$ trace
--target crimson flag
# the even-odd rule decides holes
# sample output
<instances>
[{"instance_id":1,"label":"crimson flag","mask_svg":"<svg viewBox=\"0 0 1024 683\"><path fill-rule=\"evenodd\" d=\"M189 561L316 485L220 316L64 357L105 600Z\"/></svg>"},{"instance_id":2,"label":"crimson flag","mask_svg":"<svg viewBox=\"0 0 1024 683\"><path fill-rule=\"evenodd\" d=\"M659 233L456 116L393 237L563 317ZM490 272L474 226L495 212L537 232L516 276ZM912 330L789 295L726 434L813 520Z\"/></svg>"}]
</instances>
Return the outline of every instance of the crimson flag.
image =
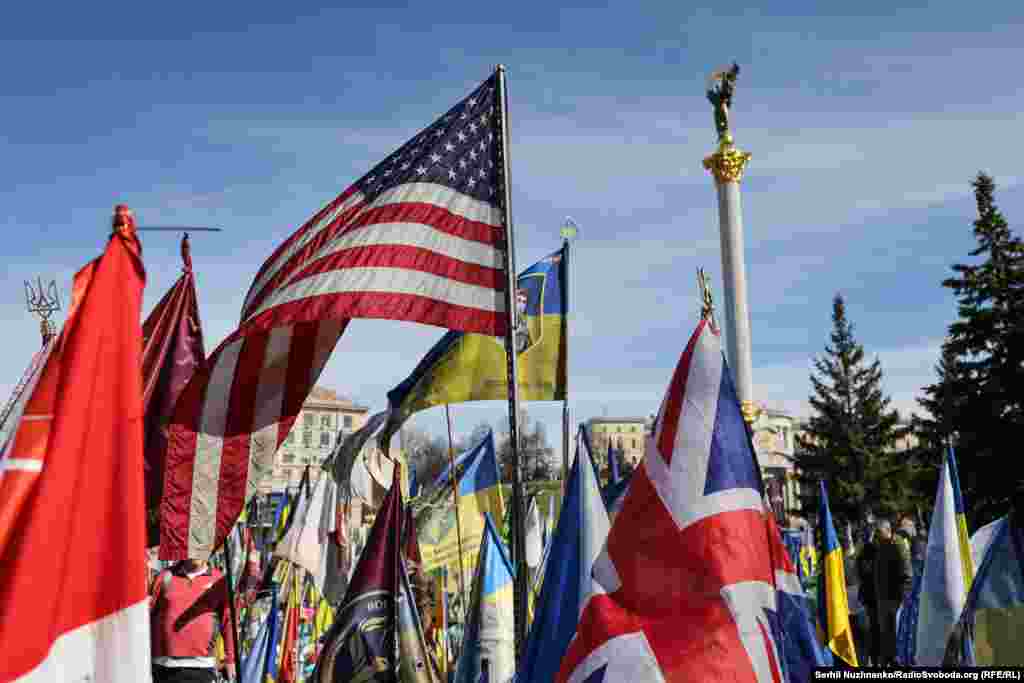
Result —
<instances>
[{"instance_id":1,"label":"crimson flag","mask_svg":"<svg viewBox=\"0 0 1024 683\"><path fill-rule=\"evenodd\" d=\"M145 418L145 476L147 523L147 545L151 547L159 544L159 514L163 488L164 462L166 451L166 427L171 417L175 403L196 369L205 363L205 353L189 244L187 234L182 242L183 273L150 314L143 326L144 344L142 358Z\"/></svg>"},{"instance_id":2,"label":"crimson flag","mask_svg":"<svg viewBox=\"0 0 1024 683\"><path fill-rule=\"evenodd\" d=\"M140 311L145 275L134 224L126 207L118 207L113 233L102 256L82 269L75 277L73 308L58 341L60 361L53 379L53 411L43 459L35 458L37 478L32 495L23 505L7 543L0 550L3 575L0 592L0 681L94 680L112 682L148 680L151 674L145 543L143 465L143 420Z\"/></svg>"}]
</instances>

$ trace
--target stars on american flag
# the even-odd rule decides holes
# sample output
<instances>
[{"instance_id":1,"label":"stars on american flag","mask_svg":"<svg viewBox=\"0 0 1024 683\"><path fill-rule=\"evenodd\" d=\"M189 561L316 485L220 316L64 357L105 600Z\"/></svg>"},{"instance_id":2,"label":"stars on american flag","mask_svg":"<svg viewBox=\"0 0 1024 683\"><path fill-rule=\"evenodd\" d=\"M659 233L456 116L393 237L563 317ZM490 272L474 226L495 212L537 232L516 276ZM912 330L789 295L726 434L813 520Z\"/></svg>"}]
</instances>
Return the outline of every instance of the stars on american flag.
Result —
<instances>
[{"instance_id":1,"label":"stars on american flag","mask_svg":"<svg viewBox=\"0 0 1024 683\"><path fill-rule=\"evenodd\" d=\"M368 199L406 182L434 183L446 186L480 200L491 202L500 195L497 132L499 128L498 110L492 77L473 93L396 151L356 184Z\"/></svg>"}]
</instances>

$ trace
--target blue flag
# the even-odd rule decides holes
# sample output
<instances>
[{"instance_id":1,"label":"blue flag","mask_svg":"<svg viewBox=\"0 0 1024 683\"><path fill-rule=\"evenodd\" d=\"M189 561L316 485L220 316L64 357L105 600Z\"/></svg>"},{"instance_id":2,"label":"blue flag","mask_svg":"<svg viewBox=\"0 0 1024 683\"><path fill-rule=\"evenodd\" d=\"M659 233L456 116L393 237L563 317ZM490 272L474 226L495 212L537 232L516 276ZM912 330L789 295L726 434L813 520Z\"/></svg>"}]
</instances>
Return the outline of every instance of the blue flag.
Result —
<instances>
[{"instance_id":1,"label":"blue flag","mask_svg":"<svg viewBox=\"0 0 1024 683\"><path fill-rule=\"evenodd\" d=\"M619 460L621 456L621 452L613 448L611 443L609 441L608 451L609 485L617 484L622 479L619 466Z\"/></svg>"},{"instance_id":2,"label":"blue flag","mask_svg":"<svg viewBox=\"0 0 1024 683\"><path fill-rule=\"evenodd\" d=\"M544 579L536 605L534 618L518 669L517 683L547 683L554 680L562 659L577 628L580 611L591 591L591 569L607 537L610 524L594 470L584 440L584 448L578 450L571 472L557 526L549 545L549 555L545 564Z\"/></svg>"},{"instance_id":3,"label":"blue flag","mask_svg":"<svg viewBox=\"0 0 1024 683\"><path fill-rule=\"evenodd\" d=\"M485 530L480 547L474 584L464 638L454 677L455 683L477 683L482 680L492 683L504 683L512 678L515 672L513 628L513 587L515 572L500 536L489 514L485 514Z\"/></svg>"},{"instance_id":4,"label":"blue flag","mask_svg":"<svg viewBox=\"0 0 1024 683\"><path fill-rule=\"evenodd\" d=\"M274 619L273 609L260 628L252 647L242 662L241 683L262 683L264 671Z\"/></svg>"}]
</instances>

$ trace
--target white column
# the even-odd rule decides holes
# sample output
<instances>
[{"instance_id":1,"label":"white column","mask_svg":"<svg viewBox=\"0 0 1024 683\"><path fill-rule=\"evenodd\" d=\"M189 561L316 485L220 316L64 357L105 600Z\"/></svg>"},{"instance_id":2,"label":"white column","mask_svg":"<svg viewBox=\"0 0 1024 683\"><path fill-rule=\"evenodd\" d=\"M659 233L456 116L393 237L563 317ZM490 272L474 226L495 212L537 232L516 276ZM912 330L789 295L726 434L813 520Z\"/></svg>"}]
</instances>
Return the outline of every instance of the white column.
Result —
<instances>
[{"instance_id":1,"label":"white column","mask_svg":"<svg viewBox=\"0 0 1024 683\"><path fill-rule=\"evenodd\" d=\"M751 334L745 266L744 243L740 191L738 180L723 182L716 179L719 209L722 262L722 273L725 299L727 358L733 374L740 403L748 406L753 400L751 341Z\"/></svg>"}]
</instances>

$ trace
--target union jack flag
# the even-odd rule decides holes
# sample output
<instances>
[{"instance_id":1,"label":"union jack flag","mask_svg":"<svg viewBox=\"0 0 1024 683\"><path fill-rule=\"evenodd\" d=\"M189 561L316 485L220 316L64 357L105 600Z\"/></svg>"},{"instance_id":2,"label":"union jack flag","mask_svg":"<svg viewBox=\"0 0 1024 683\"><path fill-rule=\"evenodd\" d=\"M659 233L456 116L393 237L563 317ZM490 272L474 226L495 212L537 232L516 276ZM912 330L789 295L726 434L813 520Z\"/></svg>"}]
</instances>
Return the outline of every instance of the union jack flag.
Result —
<instances>
[{"instance_id":1,"label":"union jack flag","mask_svg":"<svg viewBox=\"0 0 1024 683\"><path fill-rule=\"evenodd\" d=\"M500 336L505 334L505 224L500 103L497 74L330 202L282 244L262 266L249 289L242 311L240 327L222 343L181 394L170 425L161 516L161 559L205 558L220 544L261 481L348 322L351 318L380 318L418 322L465 332Z\"/></svg>"},{"instance_id":2,"label":"union jack flag","mask_svg":"<svg viewBox=\"0 0 1024 683\"><path fill-rule=\"evenodd\" d=\"M576 636L562 660L558 683L717 681L782 682L786 668L779 591L800 590L764 504L761 479L735 390L722 354L719 333L705 320L695 330L678 364L646 446L646 456L636 473L592 575L591 596L582 610Z\"/></svg>"}]
</instances>

